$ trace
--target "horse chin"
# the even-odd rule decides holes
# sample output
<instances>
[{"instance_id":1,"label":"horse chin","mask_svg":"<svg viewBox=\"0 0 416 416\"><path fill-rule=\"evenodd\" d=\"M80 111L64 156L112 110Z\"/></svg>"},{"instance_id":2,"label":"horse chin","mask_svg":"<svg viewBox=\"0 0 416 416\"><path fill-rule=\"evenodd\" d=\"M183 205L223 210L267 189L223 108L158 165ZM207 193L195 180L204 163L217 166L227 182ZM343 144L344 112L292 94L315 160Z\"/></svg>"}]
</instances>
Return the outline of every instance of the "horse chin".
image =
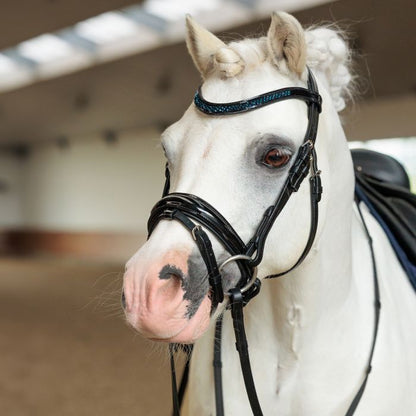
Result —
<instances>
[{"instance_id":1,"label":"horse chin","mask_svg":"<svg viewBox=\"0 0 416 416\"><path fill-rule=\"evenodd\" d=\"M189 344L193 343L203 335L207 330L210 323L211 301L207 295L201 303L197 311L190 319L184 318L186 321L182 327L176 332L164 334L158 334L155 336L149 336L148 334L144 334L149 339L157 342L174 343ZM165 332L170 332L170 330Z\"/></svg>"}]
</instances>

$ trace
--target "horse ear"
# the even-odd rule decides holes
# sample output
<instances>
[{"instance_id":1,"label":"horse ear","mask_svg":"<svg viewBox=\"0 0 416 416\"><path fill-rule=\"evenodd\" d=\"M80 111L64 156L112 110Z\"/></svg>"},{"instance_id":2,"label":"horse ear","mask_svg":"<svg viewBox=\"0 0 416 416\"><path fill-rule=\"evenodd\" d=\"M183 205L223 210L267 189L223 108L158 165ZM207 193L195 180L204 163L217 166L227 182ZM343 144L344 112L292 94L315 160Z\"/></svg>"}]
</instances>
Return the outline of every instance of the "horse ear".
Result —
<instances>
[{"instance_id":1,"label":"horse ear","mask_svg":"<svg viewBox=\"0 0 416 416\"><path fill-rule=\"evenodd\" d=\"M281 69L294 73L301 78L306 66L306 45L304 32L299 22L292 16L284 12L273 12L271 24L268 32L267 39L267 43L268 51L273 62Z\"/></svg>"},{"instance_id":2,"label":"horse ear","mask_svg":"<svg viewBox=\"0 0 416 416\"><path fill-rule=\"evenodd\" d=\"M190 15L186 15L186 19L187 33L186 42L189 52L193 60L195 65L204 79L207 75L213 68L214 66L214 56L220 48L226 48L225 42L223 42L213 34L201 26L192 19Z\"/></svg>"}]
</instances>

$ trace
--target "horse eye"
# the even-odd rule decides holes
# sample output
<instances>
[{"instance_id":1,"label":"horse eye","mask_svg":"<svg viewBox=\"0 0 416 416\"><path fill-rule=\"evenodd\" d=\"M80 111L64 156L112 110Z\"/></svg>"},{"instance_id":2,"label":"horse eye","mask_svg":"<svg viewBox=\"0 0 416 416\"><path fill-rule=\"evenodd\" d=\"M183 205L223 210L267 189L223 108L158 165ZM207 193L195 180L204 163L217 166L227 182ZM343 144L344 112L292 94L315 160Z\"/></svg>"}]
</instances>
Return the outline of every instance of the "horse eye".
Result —
<instances>
[{"instance_id":1,"label":"horse eye","mask_svg":"<svg viewBox=\"0 0 416 416\"><path fill-rule=\"evenodd\" d=\"M264 155L263 161L264 162L262 163L271 168L278 168L284 166L290 159L290 155L281 150L281 149L274 148L270 150Z\"/></svg>"}]
</instances>

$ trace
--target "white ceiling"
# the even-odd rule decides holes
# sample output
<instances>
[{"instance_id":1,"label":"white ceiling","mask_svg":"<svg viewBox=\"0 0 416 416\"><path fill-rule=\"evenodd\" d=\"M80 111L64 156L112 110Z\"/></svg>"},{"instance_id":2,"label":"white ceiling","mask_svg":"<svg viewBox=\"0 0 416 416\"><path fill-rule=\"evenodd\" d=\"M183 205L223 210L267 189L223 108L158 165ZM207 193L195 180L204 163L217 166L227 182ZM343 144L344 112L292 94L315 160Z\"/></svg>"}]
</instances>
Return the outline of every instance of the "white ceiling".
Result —
<instances>
[{"instance_id":1,"label":"white ceiling","mask_svg":"<svg viewBox=\"0 0 416 416\"><path fill-rule=\"evenodd\" d=\"M163 126L177 119L188 105L200 78L194 69L182 41L153 50L108 62L57 78L47 80L12 91L0 94L0 143L9 146L25 145L38 141L80 136L86 133L104 132L157 124ZM416 37L414 33L416 10L413 0L396 0L393 8L390 0L340 0L334 3L322 5L293 13L303 24L338 21L348 30L356 55L356 66L362 80L360 89L361 97L365 102L354 115L357 126L364 122L360 115L361 108L364 116L376 113L365 110L381 101L405 96L411 107L415 101L416 83ZM61 0L38 0L14 1L6 0L0 3L0 24L5 35L0 38L0 47L7 47L45 32L57 30L102 12L129 5L131 1L113 0L75 0L68 2ZM226 34L227 38L267 31L269 20L256 19L253 23L233 28ZM407 125L405 133L412 132L416 136L416 117L406 117ZM398 130L400 118L395 116L393 111L388 127L392 131ZM367 129L356 131L355 138L360 138L360 131L372 135ZM409 104L403 104L404 111L409 108ZM402 108L398 105L391 110Z\"/></svg>"},{"instance_id":2,"label":"white ceiling","mask_svg":"<svg viewBox=\"0 0 416 416\"><path fill-rule=\"evenodd\" d=\"M0 25L1 29L0 44L0 50L13 46L23 41L34 37L43 33L56 31L65 27L73 25L80 21L104 12L128 6L134 3L140 3L143 1L121 0L73 0L69 1L65 0L2 0L0 3Z\"/></svg>"},{"instance_id":3,"label":"white ceiling","mask_svg":"<svg viewBox=\"0 0 416 416\"><path fill-rule=\"evenodd\" d=\"M141 4L136 4L120 9L108 11L53 32L43 33L0 51L0 93L20 88L41 81L57 77L132 55L185 40L185 15L190 14L201 24L211 31L220 31L267 17L277 8L292 12L337 0L206 0L199 2L192 0L146 0Z\"/></svg>"}]
</instances>

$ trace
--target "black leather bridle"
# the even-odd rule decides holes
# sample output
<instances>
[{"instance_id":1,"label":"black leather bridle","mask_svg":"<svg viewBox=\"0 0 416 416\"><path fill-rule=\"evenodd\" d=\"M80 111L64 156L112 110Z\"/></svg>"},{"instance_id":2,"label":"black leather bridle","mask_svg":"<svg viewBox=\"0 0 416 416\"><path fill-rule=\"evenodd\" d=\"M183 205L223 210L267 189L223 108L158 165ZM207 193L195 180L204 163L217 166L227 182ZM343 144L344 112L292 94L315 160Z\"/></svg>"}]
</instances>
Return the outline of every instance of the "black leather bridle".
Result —
<instances>
[{"instance_id":1,"label":"black leather bridle","mask_svg":"<svg viewBox=\"0 0 416 416\"><path fill-rule=\"evenodd\" d=\"M229 103L210 103L202 97L201 88L195 95L194 102L197 108L205 114L217 116L231 115L246 112L287 99L301 99L308 104L308 126L303 142L299 149L280 193L274 204L267 208L252 238L246 245L231 225L213 206L195 195L182 193L169 193L169 170L166 168L166 181L163 198L153 207L148 223L148 234L150 235L160 220L176 220L188 229L197 245L208 271L213 309L224 299L220 269L225 264L218 265L208 236L204 229L208 229L229 253L240 269L241 277L235 289L242 291L244 305L260 291L260 280L253 277L256 268L262 260L266 238L277 217L283 209L292 193L297 191L305 177L310 173L310 188L312 215L309 237L304 250L297 262L287 271L270 277L276 277L288 273L301 263L311 248L317 228L318 218L318 203L321 197L322 189L317 162L315 147L319 115L321 108L321 100L314 77L309 70L308 89L297 87L286 88L273 91L245 100ZM227 259L227 264L232 259Z\"/></svg>"},{"instance_id":2,"label":"black leather bridle","mask_svg":"<svg viewBox=\"0 0 416 416\"><path fill-rule=\"evenodd\" d=\"M169 171L166 166L166 180L162 199L153 207L148 223L148 235L150 236L160 220L174 220L182 224L192 235L207 269L213 313L219 303L223 302L225 294L229 297L228 307L231 311L236 341L236 347L239 354L243 376L252 411L255 416L261 416L262 412L257 395L252 374L244 325L243 308L260 291L261 283L257 276L257 268L262 260L266 239L276 219L283 209L293 192L297 192L304 179L309 175L311 211L311 218L309 234L305 247L297 261L286 271L265 277L270 278L282 276L290 272L302 262L310 251L316 234L318 223L318 204L321 198L322 189L315 148L319 117L322 101L312 72L308 69L308 88L292 87L276 90L245 100L228 103L212 103L204 99L200 87L194 98L194 105L202 112L211 116L223 116L248 112L264 106L288 99L299 99L305 101L307 105L308 124L303 142L299 148L283 186L274 204L267 208L253 236L246 244L226 219L210 204L197 196L185 193L169 193L170 183ZM217 416L224 415L223 406L221 370L221 337L222 315L217 321L214 349L214 370ZM221 270L232 261L237 263L241 276L236 286L224 294L222 283ZM205 230L210 232L231 256L221 264L218 264L209 236ZM180 402L177 391L173 355L175 347L171 345L172 383L174 410L174 415L179 416Z\"/></svg>"}]
</instances>

